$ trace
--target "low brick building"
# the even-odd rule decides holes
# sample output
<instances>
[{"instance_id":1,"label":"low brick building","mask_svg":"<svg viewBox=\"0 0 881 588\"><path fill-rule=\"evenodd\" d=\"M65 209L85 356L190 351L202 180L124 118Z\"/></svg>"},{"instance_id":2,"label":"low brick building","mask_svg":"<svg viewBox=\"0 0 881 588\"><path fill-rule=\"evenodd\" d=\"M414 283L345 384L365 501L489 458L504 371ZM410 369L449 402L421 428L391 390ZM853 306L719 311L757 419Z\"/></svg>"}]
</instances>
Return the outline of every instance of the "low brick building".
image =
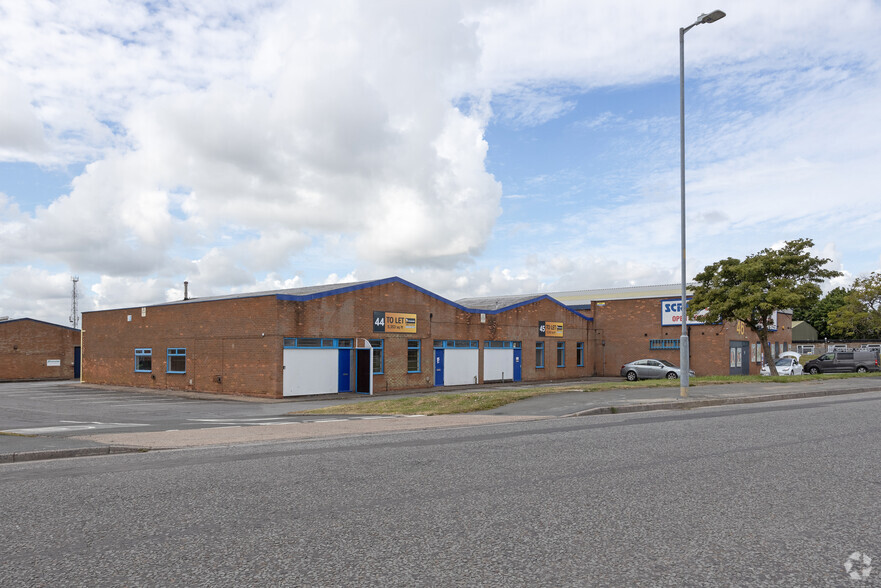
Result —
<instances>
[{"instance_id":1,"label":"low brick building","mask_svg":"<svg viewBox=\"0 0 881 588\"><path fill-rule=\"evenodd\" d=\"M276 397L347 392L380 393L411 389L502 381L545 381L588 376L593 370L589 357L590 318L545 295L514 298L501 305L484 302L470 306L445 299L398 277L375 281L196 299L136 308L83 313L83 381L93 383Z\"/></svg>"},{"instance_id":2,"label":"low brick building","mask_svg":"<svg viewBox=\"0 0 881 588\"><path fill-rule=\"evenodd\" d=\"M677 285L551 293L554 298L592 318L589 346L594 352L592 359L592 375L618 376L623 363L645 358L663 359L679 366L679 339L681 335L681 291ZM716 375L758 375L764 357L757 336L741 322L705 324L694 321L688 325L690 366L697 376ZM770 334L773 357L792 348L792 316L790 311L778 311L776 315L776 330Z\"/></svg>"},{"instance_id":3,"label":"low brick building","mask_svg":"<svg viewBox=\"0 0 881 588\"><path fill-rule=\"evenodd\" d=\"M0 321L0 381L73 379L80 377L80 330L29 318Z\"/></svg>"}]
</instances>

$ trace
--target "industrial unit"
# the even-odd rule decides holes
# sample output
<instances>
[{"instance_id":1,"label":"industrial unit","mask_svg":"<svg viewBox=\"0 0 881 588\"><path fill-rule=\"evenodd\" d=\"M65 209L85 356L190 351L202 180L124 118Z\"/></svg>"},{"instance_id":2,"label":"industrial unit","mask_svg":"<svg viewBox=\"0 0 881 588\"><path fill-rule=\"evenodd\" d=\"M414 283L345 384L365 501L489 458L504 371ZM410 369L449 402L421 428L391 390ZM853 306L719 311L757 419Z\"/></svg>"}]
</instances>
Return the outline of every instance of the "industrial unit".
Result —
<instances>
[{"instance_id":1,"label":"industrial unit","mask_svg":"<svg viewBox=\"0 0 881 588\"><path fill-rule=\"evenodd\" d=\"M487 304L472 307L443 298L395 276L381 280L187 300L144 307L83 313L83 382L278 397L354 392L377 394L401 390L506 381L546 381L589 376L593 369L587 360L591 319L546 295L519 297L502 306Z\"/></svg>"},{"instance_id":2,"label":"industrial unit","mask_svg":"<svg viewBox=\"0 0 881 588\"><path fill-rule=\"evenodd\" d=\"M593 375L618 376L624 363L643 358L664 359L678 366L682 318L680 285L663 285L610 289L586 290L551 293L550 296L571 308L592 318L590 345L594 353L591 359ZM765 359L757 335L742 322L724 322L710 324L689 320L687 327L689 338L690 367L698 376L713 375L758 375ZM792 310L780 310L775 315L775 324L769 337L772 357L777 358L781 352L789 350L792 345Z\"/></svg>"},{"instance_id":3,"label":"industrial unit","mask_svg":"<svg viewBox=\"0 0 881 588\"><path fill-rule=\"evenodd\" d=\"M25 380L48 380L80 378L80 330L29 318L11 319L2 318L0 322L0 381Z\"/></svg>"},{"instance_id":4,"label":"industrial unit","mask_svg":"<svg viewBox=\"0 0 881 588\"><path fill-rule=\"evenodd\" d=\"M83 382L261 396L275 398L348 392L371 394L507 381L537 382L599 376L619 376L621 364L641 358L658 358L678 364L682 314L675 286L664 286L564 292L540 295L473 298L451 301L397 277L381 280L185 300L143 307L83 313ZM689 323L691 366L698 375L759 373L764 357L756 336L741 323ZM771 340L774 357L791 346L791 313L779 311Z\"/></svg>"}]
</instances>

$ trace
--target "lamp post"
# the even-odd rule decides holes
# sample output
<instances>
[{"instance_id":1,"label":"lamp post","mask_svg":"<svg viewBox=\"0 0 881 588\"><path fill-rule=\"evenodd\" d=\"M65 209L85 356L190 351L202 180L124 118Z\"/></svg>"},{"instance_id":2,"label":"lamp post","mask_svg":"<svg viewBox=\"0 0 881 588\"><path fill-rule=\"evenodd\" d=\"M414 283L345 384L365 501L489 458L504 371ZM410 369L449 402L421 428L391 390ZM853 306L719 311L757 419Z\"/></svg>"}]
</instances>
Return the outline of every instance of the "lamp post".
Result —
<instances>
[{"instance_id":1,"label":"lamp post","mask_svg":"<svg viewBox=\"0 0 881 588\"><path fill-rule=\"evenodd\" d=\"M708 14L701 14L694 23L679 30L680 62L680 114L681 204L681 312L682 330L680 340L680 365L681 369L680 386L680 397L688 397L690 360L689 353L689 341L687 329L686 270L686 226L685 203L685 143L684 80L684 34L696 25L712 23L726 16L722 10L716 10Z\"/></svg>"}]
</instances>

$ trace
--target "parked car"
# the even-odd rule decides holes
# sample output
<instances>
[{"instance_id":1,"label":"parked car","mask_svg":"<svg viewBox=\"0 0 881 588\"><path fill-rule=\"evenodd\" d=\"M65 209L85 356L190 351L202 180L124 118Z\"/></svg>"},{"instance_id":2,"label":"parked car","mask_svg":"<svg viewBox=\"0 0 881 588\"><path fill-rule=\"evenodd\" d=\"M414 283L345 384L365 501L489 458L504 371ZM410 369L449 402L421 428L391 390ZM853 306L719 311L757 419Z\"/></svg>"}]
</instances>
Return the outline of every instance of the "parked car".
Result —
<instances>
[{"instance_id":1,"label":"parked car","mask_svg":"<svg viewBox=\"0 0 881 588\"><path fill-rule=\"evenodd\" d=\"M629 381L636 381L640 379L658 379L662 378L673 379L678 379L680 376L680 368L665 360L651 359L642 359L624 364L621 368L621 376L626 378ZM689 370L690 378L695 375L693 370Z\"/></svg>"},{"instance_id":2,"label":"parked car","mask_svg":"<svg viewBox=\"0 0 881 588\"><path fill-rule=\"evenodd\" d=\"M804 371L811 374L827 373L858 372L862 373L881 370L878 351L859 351L849 350L828 352L815 359L808 361L804 366Z\"/></svg>"},{"instance_id":3,"label":"parked car","mask_svg":"<svg viewBox=\"0 0 881 588\"><path fill-rule=\"evenodd\" d=\"M782 376L799 375L803 375L803 368L799 360L799 354L792 352L783 352L775 363L777 374ZM761 376L771 376L769 366L763 365L760 371Z\"/></svg>"}]
</instances>

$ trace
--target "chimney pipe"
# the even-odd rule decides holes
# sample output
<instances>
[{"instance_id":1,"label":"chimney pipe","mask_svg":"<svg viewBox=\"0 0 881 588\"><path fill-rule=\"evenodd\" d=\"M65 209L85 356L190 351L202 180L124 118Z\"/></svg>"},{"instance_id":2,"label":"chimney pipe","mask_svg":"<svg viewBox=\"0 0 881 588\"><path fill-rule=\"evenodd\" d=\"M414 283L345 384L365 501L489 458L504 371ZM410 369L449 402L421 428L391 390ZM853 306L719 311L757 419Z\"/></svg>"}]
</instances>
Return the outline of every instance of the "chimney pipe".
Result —
<instances>
[{"instance_id":1,"label":"chimney pipe","mask_svg":"<svg viewBox=\"0 0 881 588\"><path fill-rule=\"evenodd\" d=\"M189 299L188 292L188 281L184 281L184 299L185 301Z\"/></svg>"}]
</instances>

